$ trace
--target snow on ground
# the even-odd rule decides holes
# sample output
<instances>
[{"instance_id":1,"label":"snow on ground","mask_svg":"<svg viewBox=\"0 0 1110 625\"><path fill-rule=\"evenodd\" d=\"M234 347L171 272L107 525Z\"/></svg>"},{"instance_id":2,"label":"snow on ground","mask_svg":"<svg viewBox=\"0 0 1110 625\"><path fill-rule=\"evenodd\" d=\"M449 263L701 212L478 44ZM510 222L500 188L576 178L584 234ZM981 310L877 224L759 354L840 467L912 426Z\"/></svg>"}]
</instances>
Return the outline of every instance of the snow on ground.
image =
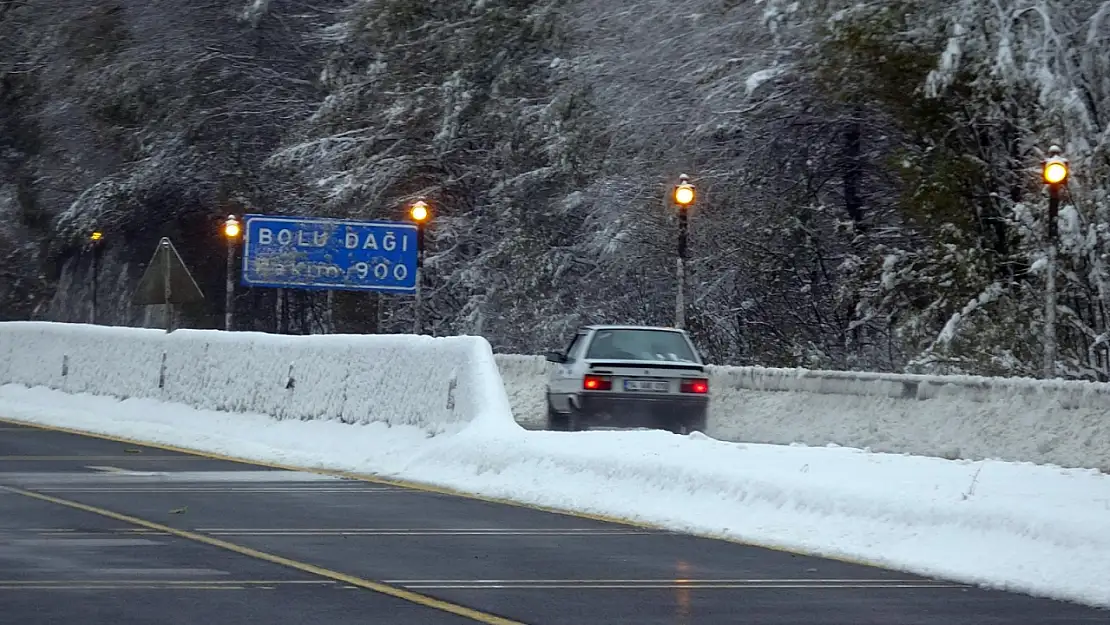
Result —
<instances>
[{"instance_id":1,"label":"snow on ground","mask_svg":"<svg viewBox=\"0 0 1110 625\"><path fill-rule=\"evenodd\" d=\"M212 412L146 399L123 400L9 385L0 387L0 415L17 420L54 425L278 463L352 471L433 484L492 497L623 518L676 529L845 558L855 558L910 572L1110 607L1110 477L1094 471L991 461L964 461L874 453L853 449L728 443L697 435L687 437L661 432L532 432L478 421L457 432L431 436L423 429L375 422L355 426L332 421L277 420L261 415Z\"/></svg>"}]
</instances>

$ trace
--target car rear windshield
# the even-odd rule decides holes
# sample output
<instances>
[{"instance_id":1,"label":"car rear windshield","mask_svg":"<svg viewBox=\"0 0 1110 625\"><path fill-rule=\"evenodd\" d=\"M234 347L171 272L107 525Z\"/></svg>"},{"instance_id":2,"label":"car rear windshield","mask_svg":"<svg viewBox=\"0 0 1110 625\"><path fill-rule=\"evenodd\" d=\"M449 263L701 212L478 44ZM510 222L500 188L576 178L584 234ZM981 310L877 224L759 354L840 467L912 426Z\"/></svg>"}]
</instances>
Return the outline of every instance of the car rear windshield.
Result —
<instances>
[{"instance_id":1,"label":"car rear windshield","mask_svg":"<svg viewBox=\"0 0 1110 625\"><path fill-rule=\"evenodd\" d=\"M696 358L684 336L680 333L660 330L624 329L597 330L586 355L588 359L697 362Z\"/></svg>"}]
</instances>

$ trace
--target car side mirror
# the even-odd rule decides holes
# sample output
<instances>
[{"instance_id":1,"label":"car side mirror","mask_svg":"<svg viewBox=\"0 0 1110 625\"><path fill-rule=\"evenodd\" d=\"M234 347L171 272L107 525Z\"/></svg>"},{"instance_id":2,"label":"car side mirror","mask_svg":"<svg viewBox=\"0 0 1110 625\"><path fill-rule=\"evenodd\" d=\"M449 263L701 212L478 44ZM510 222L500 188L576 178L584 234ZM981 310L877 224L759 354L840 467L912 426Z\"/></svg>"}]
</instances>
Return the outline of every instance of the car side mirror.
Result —
<instances>
[{"instance_id":1,"label":"car side mirror","mask_svg":"<svg viewBox=\"0 0 1110 625\"><path fill-rule=\"evenodd\" d=\"M562 353L554 351L545 352L545 357L548 362L550 362L562 364L566 362L567 360L566 356Z\"/></svg>"}]
</instances>

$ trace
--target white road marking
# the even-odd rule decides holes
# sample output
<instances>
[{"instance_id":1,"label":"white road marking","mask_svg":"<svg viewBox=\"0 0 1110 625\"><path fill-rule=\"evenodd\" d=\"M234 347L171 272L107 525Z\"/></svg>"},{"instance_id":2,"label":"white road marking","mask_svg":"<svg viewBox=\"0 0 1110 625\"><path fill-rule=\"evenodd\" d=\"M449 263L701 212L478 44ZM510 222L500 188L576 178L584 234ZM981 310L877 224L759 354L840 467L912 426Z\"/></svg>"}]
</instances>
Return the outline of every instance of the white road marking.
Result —
<instances>
[{"instance_id":1,"label":"white road marking","mask_svg":"<svg viewBox=\"0 0 1110 625\"><path fill-rule=\"evenodd\" d=\"M237 483L248 484L271 483L314 483L329 482L334 484L347 483L354 485L364 484L337 476L304 472L276 470L270 471L143 471L122 470L118 471L78 472L10 472L0 473L0 482L11 484L69 484L92 483L128 484L199 483Z\"/></svg>"},{"instance_id":2,"label":"white road marking","mask_svg":"<svg viewBox=\"0 0 1110 625\"><path fill-rule=\"evenodd\" d=\"M659 533L641 530L599 530L593 531L571 530L490 529L461 530L455 529L363 529L341 530L302 530L298 529L276 530L198 530L212 535L233 536L488 536L492 537L509 536L615 536L642 535L657 535Z\"/></svg>"},{"instance_id":3,"label":"white road marking","mask_svg":"<svg viewBox=\"0 0 1110 625\"><path fill-rule=\"evenodd\" d=\"M596 583L598 584L555 584L533 585L500 584L480 585L462 585L440 584L435 585L415 584L399 585L409 590L433 590L456 589L480 590L515 589L544 590L575 589L635 590L640 589L669 589L682 588L694 590L745 589L912 589L939 588L966 588L966 586L954 584L888 583L884 584L866 584L832 583L820 584L788 583L758 584L730 583L678 584L674 583L642 584Z\"/></svg>"},{"instance_id":4,"label":"white road marking","mask_svg":"<svg viewBox=\"0 0 1110 625\"><path fill-rule=\"evenodd\" d=\"M88 465L85 468L91 469L95 471L113 473L134 473L126 469L110 466Z\"/></svg>"},{"instance_id":5,"label":"white road marking","mask_svg":"<svg viewBox=\"0 0 1110 625\"><path fill-rule=\"evenodd\" d=\"M216 576L227 576L231 573L223 570L204 568L95 568L87 569L87 573L94 574L98 576L131 576L148 581L154 579L158 576L171 577L193 577ZM205 580L206 583L226 583L221 581ZM109 582L119 582L119 579L110 579ZM163 583L178 583L167 581ZM59 580L64 582L67 580Z\"/></svg>"},{"instance_id":6,"label":"white road marking","mask_svg":"<svg viewBox=\"0 0 1110 625\"><path fill-rule=\"evenodd\" d=\"M356 486L350 487L307 487L296 485L288 486L256 487L246 487L228 486L224 487L202 486L193 487L185 486L150 487L115 486L81 487L39 487L35 489L39 492L62 493L136 493L159 494L184 493L206 493L210 494L229 493L276 493L327 494L344 493L355 494L408 492L398 489L360 488Z\"/></svg>"},{"instance_id":7,"label":"white road marking","mask_svg":"<svg viewBox=\"0 0 1110 625\"><path fill-rule=\"evenodd\" d=\"M81 538L62 535L53 537L35 538L16 538L5 541L9 545L60 547L114 547L137 546L149 546L164 545L164 542L141 538Z\"/></svg>"}]
</instances>

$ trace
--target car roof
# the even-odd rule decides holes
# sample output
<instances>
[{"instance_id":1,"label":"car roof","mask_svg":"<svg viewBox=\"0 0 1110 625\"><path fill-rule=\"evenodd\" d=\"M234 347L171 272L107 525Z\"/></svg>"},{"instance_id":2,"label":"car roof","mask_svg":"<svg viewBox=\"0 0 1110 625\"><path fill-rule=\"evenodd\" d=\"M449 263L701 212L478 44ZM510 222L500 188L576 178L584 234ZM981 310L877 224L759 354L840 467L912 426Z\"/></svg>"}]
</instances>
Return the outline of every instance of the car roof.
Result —
<instances>
[{"instance_id":1,"label":"car roof","mask_svg":"<svg viewBox=\"0 0 1110 625\"><path fill-rule=\"evenodd\" d=\"M584 330L643 330L662 331L678 333L685 333L684 330L672 327L653 326L641 325L623 325L615 324L611 325L593 324L581 328Z\"/></svg>"}]
</instances>

